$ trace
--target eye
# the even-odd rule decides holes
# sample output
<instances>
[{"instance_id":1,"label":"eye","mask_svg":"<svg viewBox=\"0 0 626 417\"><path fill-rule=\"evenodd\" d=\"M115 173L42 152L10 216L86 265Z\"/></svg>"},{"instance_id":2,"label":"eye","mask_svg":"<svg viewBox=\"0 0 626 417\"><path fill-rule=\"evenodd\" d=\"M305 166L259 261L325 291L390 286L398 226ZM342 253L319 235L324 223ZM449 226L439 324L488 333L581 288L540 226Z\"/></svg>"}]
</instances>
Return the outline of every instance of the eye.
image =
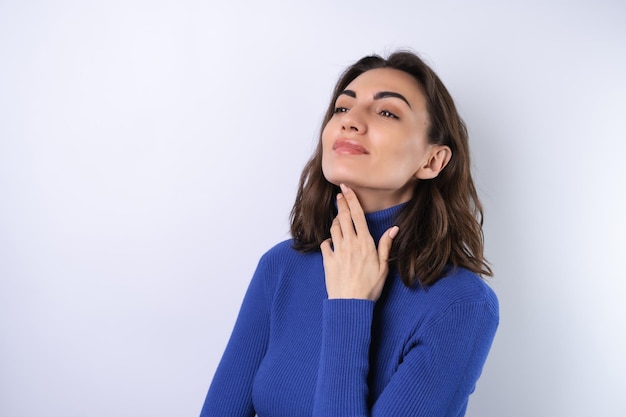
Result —
<instances>
[{"instance_id":1,"label":"eye","mask_svg":"<svg viewBox=\"0 0 626 417\"><path fill-rule=\"evenodd\" d=\"M383 110L379 112L379 116L380 115L387 118L398 119L398 117L394 114L389 111L385 110Z\"/></svg>"},{"instance_id":2,"label":"eye","mask_svg":"<svg viewBox=\"0 0 626 417\"><path fill-rule=\"evenodd\" d=\"M335 107L334 112L335 114L340 113L344 113L348 111L350 109L346 109L348 108L337 106L339 107Z\"/></svg>"}]
</instances>

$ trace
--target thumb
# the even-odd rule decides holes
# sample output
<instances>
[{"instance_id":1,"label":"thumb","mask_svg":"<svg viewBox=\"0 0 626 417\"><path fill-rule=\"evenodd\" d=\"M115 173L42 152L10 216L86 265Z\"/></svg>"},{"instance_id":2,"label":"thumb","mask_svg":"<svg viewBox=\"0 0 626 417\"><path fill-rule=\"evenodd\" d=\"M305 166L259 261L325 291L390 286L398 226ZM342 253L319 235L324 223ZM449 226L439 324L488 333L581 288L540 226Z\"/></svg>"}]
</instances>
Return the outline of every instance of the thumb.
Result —
<instances>
[{"instance_id":1,"label":"thumb","mask_svg":"<svg viewBox=\"0 0 626 417\"><path fill-rule=\"evenodd\" d=\"M399 230L399 226L393 226L385 232L379 241L378 250L379 261L381 268L386 268L393 239L397 234Z\"/></svg>"}]
</instances>

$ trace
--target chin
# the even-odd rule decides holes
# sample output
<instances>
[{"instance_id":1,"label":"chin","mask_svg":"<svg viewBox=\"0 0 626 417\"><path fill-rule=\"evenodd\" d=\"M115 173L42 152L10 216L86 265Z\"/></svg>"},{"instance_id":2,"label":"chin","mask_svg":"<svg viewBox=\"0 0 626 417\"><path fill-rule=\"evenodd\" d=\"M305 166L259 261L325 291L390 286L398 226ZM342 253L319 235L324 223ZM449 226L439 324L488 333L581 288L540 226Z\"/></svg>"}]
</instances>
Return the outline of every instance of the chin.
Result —
<instances>
[{"instance_id":1,"label":"chin","mask_svg":"<svg viewBox=\"0 0 626 417\"><path fill-rule=\"evenodd\" d=\"M325 168L322 165L322 170L324 177L328 182L337 186L338 187L342 183L350 187L357 186L361 183L364 177L356 173L351 170L350 169L348 173L346 169L341 169Z\"/></svg>"},{"instance_id":2,"label":"chin","mask_svg":"<svg viewBox=\"0 0 626 417\"><path fill-rule=\"evenodd\" d=\"M325 171L324 173L325 180L332 184L338 187L342 183L346 185L351 186L355 183L354 182L349 176L341 175L327 175Z\"/></svg>"}]
</instances>

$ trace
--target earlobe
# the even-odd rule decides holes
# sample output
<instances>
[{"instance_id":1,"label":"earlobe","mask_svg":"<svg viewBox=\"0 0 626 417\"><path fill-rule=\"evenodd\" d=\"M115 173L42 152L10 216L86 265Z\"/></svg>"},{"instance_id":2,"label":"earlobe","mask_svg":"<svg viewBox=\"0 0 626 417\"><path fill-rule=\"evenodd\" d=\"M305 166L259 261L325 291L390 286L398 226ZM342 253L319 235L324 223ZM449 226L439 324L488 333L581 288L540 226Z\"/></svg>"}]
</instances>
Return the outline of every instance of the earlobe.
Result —
<instances>
[{"instance_id":1,"label":"earlobe","mask_svg":"<svg viewBox=\"0 0 626 417\"><path fill-rule=\"evenodd\" d=\"M421 166L415 175L419 179L432 179L438 176L441 171L447 166L452 156L452 151L448 146L442 145L433 145L430 155L424 165Z\"/></svg>"}]
</instances>

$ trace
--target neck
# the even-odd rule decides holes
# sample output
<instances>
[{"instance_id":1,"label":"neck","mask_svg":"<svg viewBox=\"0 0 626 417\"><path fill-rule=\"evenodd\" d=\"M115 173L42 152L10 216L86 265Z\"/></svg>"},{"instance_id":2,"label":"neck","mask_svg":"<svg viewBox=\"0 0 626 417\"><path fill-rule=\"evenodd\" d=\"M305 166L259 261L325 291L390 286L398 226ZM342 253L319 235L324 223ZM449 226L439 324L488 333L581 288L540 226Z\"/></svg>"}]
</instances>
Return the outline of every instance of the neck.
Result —
<instances>
[{"instance_id":1,"label":"neck","mask_svg":"<svg viewBox=\"0 0 626 417\"><path fill-rule=\"evenodd\" d=\"M407 202L411 199L413 191L413 186L412 184L397 190L385 190L357 187L351 187L357 196L362 208L365 213L371 213L386 209Z\"/></svg>"}]
</instances>

